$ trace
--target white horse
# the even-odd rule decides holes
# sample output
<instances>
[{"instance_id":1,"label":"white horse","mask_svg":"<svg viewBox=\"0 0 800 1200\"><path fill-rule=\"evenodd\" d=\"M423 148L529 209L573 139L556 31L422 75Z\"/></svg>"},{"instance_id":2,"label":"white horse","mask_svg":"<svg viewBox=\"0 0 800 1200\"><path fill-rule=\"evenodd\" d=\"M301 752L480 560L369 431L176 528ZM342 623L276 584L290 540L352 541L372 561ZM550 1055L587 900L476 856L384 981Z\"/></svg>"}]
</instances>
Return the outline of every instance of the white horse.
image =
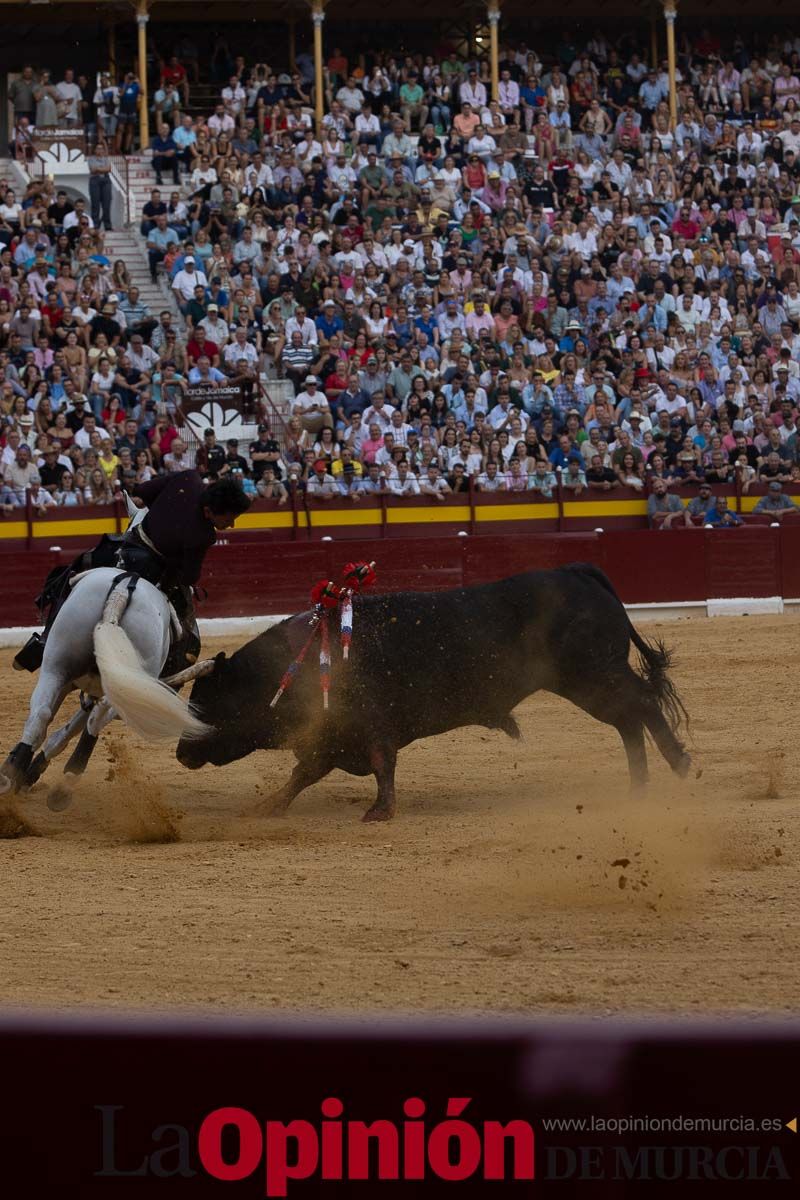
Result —
<instances>
[{"instance_id":1,"label":"white horse","mask_svg":"<svg viewBox=\"0 0 800 1200\"><path fill-rule=\"evenodd\" d=\"M114 586L121 573L113 568L97 568L78 578L72 592L57 615L47 639L39 679L32 694L29 713L21 738L0 769L0 795L35 783L51 759L76 735L85 733L87 740L86 762L100 732L116 715L148 741L202 735L208 728L193 715L187 702L159 679L168 655L174 612L164 594L141 577L131 595L128 586L131 576L125 576ZM71 720L45 740L48 728L68 693L79 688L86 699ZM205 672L206 664L199 663L169 680L174 686ZM42 747L35 761L32 755Z\"/></svg>"}]
</instances>

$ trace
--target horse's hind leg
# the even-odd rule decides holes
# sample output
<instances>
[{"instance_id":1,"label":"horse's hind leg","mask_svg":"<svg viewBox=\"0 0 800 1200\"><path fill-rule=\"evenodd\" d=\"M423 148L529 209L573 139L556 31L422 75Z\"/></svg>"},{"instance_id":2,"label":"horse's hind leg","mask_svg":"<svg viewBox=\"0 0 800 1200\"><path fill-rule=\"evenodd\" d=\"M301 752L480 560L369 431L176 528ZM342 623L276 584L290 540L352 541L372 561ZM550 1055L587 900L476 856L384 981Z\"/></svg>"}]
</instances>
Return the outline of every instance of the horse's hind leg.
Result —
<instances>
[{"instance_id":1,"label":"horse's hind leg","mask_svg":"<svg viewBox=\"0 0 800 1200\"><path fill-rule=\"evenodd\" d=\"M44 668L32 695L28 717L23 731L22 738L10 752L0 771L0 794L19 789L32 763L33 755L43 741L49 725L70 689L70 683L61 675Z\"/></svg>"},{"instance_id":2,"label":"horse's hind leg","mask_svg":"<svg viewBox=\"0 0 800 1200\"><path fill-rule=\"evenodd\" d=\"M103 699L94 708L89 717L87 727L82 733L77 745L64 768L64 774L79 776L83 774L94 751L99 735L105 727L117 715L107 700Z\"/></svg>"},{"instance_id":3,"label":"horse's hind leg","mask_svg":"<svg viewBox=\"0 0 800 1200\"><path fill-rule=\"evenodd\" d=\"M83 731L89 718L91 709L80 708L66 724L48 737L40 752L34 759L24 779L24 787L30 788L37 782L44 772L52 759L62 752L70 741L76 736Z\"/></svg>"}]
</instances>

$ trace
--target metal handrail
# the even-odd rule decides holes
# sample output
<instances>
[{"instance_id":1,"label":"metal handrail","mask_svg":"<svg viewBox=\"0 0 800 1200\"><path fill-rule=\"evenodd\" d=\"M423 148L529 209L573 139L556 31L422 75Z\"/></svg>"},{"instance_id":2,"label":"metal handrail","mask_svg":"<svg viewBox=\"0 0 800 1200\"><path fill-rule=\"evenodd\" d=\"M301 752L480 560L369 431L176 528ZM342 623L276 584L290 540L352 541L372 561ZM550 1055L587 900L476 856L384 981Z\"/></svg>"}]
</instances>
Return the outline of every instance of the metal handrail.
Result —
<instances>
[{"instance_id":1,"label":"metal handrail","mask_svg":"<svg viewBox=\"0 0 800 1200\"><path fill-rule=\"evenodd\" d=\"M288 428L282 416L259 375L258 380L258 392L263 408L268 411L272 419L272 427L278 441L281 452L285 451L288 444Z\"/></svg>"}]
</instances>

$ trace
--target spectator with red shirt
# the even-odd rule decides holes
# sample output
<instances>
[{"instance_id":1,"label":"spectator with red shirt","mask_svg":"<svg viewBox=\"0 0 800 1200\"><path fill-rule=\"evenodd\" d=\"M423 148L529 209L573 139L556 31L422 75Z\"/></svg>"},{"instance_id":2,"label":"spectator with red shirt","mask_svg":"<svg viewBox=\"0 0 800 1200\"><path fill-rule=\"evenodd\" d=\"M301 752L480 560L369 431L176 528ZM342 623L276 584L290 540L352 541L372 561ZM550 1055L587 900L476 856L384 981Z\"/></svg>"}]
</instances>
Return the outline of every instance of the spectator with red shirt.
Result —
<instances>
[{"instance_id":1,"label":"spectator with red shirt","mask_svg":"<svg viewBox=\"0 0 800 1200\"><path fill-rule=\"evenodd\" d=\"M184 108L189 106L189 86L187 72L177 57L173 55L168 62L162 66L161 75L161 82L162 88L172 84L181 94L183 101Z\"/></svg>"},{"instance_id":2,"label":"spectator with red shirt","mask_svg":"<svg viewBox=\"0 0 800 1200\"><path fill-rule=\"evenodd\" d=\"M191 339L186 346L186 353L193 366L197 364L198 360L202 357L208 357L212 367L219 367L219 359L220 351L218 346L206 336L206 331L202 324L198 324L195 328Z\"/></svg>"}]
</instances>

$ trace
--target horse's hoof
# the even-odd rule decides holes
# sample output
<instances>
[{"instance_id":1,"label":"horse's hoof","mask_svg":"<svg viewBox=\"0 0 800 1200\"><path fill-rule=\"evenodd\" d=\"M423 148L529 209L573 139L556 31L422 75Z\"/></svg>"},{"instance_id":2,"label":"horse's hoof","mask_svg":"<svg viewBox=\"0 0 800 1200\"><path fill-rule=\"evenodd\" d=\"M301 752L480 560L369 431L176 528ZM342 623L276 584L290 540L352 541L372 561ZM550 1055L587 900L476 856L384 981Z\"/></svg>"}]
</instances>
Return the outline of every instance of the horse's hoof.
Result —
<instances>
[{"instance_id":1,"label":"horse's hoof","mask_svg":"<svg viewBox=\"0 0 800 1200\"><path fill-rule=\"evenodd\" d=\"M33 787L41 777L48 765L48 760L41 750L34 759L30 767L26 773L19 789L26 791Z\"/></svg>"},{"instance_id":2,"label":"horse's hoof","mask_svg":"<svg viewBox=\"0 0 800 1200\"><path fill-rule=\"evenodd\" d=\"M73 801L73 797L69 788L62 784L58 784L49 790L46 802L49 810L56 813L61 812L70 807Z\"/></svg>"},{"instance_id":3,"label":"horse's hoof","mask_svg":"<svg viewBox=\"0 0 800 1200\"><path fill-rule=\"evenodd\" d=\"M33 758L33 751L32 747L20 741L11 751L0 769L0 780L5 781L5 786L0 788L0 794L18 791L23 784L26 775L31 766Z\"/></svg>"},{"instance_id":4,"label":"horse's hoof","mask_svg":"<svg viewBox=\"0 0 800 1200\"><path fill-rule=\"evenodd\" d=\"M394 809L376 806L372 806L364 815L362 819L365 822L386 821L391 819L394 815Z\"/></svg>"}]
</instances>

